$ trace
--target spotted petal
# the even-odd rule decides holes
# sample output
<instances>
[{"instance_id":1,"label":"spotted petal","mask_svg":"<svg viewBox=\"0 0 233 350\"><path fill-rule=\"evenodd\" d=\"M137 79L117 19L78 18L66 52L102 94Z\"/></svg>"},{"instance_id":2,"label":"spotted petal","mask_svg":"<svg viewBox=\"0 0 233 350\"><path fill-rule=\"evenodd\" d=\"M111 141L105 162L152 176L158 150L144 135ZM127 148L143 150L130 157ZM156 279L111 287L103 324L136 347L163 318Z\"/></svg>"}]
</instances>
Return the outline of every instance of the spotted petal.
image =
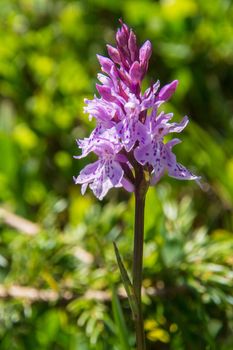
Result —
<instances>
[{"instance_id":1,"label":"spotted petal","mask_svg":"<svg viewBox=\"0 0 233 350\"><path fill-rule=\"evenodd\" d=\"M200 177L199 177L195 175L190 171L182 165L179 163L175 163L177 164L172 164L172 165L167 167L168 171L168 175L177 179L184 180L200 180Z\"/></svg>"},{"instance_id":2,"label":"spotted petal","mask_svg":"<svg viewBox=\"0 0 233 350\"><path fill-rule=\"evenodd\" d=\"M147 163L151 163L151 161L153 157L153 152L154 152L152 143L147 143L147 144L142 146L138 146L134 151L134 156L137 161L142 165L144 165Z\"/></svg>"},{"instance_id":3,"label":"spotted petal","mask_svg":"<svg viewBox=\"0 0 233 350\"><path fill-rule=\"evenodd\" d=\"M120 187L122 186L121 182L123 177L123 171L119 164L117 162L111 161L107 161L102 163L102 167L98 169L100 170L98 175L90 185L90 187L95 195L98 199L102 200L103 198L112 187Z\"/></svg>"},{"instance_id":4,"label":"spotted petal","mask_svg":"<svg viewBox=\"0 0 233 350\"><path fill-rule=\"evenodd\" d=\"M189 122L189 120L187 116L185 116L180 123L171 123L169 127L169 130L167 131L172 132L179 133L186 127Z\"/></svg>"},{"instance_id":5,"label":"spotted petal","mask_svg":"<svg viewBox=\"0 0 233 350\"><path fill-rule=\"evenodd\" d=\"M103 198L107 193L112 186L111 181L110 182L109 178L105 178L102 173L101 173L99 177L92 183L91 182L90 187L94 194L98 199L102 200Z\"/></svg>"},{"instance_id":6,"label":"spotted petal","mask_svg":"<svg viewBox=\"0 0 233 350\"><path fill-rule=\"evenodd\" d=\"M81 184L87 182L92 181L92 179L96 176L98 167L99 167L99 161L96 161L96 162L89 164L83 169L81 170L80 174L76 178L74 177L75 184Z\"/></svg>"},{"instance_id":7,"label":"spotted petal","mask_svg":"<svg viewBox=\"0 0 233 350\"><path fill-rule=\"evenodd\" d=\"M105 171L106 177L108 177L114 187L121 187L121 181L124 175L123 170L119 164L115 161L109 160L111 161L107 161L105 165Z\"/></svg>"}]
</instances>

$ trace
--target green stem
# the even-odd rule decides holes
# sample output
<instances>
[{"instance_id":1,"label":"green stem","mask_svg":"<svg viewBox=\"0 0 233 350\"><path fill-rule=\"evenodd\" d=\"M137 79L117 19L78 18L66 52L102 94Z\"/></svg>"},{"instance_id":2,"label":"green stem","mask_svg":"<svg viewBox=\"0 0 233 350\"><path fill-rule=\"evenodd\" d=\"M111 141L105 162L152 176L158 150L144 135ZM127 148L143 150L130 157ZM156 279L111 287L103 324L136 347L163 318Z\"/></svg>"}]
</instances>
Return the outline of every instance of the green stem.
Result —
<instances>
[{"instance_id":1,"label":"green stem","mask_svg":"<svg viewBox=\"0 0 233 350\"><path fill-rule=\"evenodd\" d=\"M142 310L141 295L142 281L143 259L143 252L144 230L144 218L145 198L147 189L147 185L142 170L136 174L135 197L135 212L134 235L134 242L133 265L133 286L138 305L138 314L135 320L135 322L137 350L145 350L145 340L143 320Z\"/></svg>"}]
</instances>

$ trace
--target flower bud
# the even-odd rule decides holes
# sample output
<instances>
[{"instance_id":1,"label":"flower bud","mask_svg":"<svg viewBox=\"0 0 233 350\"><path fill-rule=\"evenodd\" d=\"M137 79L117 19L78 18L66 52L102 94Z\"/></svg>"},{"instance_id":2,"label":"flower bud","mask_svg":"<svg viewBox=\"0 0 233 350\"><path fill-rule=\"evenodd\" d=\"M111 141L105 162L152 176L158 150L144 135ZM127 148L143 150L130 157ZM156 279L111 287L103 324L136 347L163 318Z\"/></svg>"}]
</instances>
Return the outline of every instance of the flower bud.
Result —
<instances>
[{"instance_id":1,"label":"flower bud","mask_svg":"<svg viewBox=\"0 0 233 350\"><path fill-rule=\"evenodd\" d=\"M102 70L108 74L110 73L111 69L114 64L109 58L99 55L97 55L97 58L102 68Z\"/></svg>"},{"instance_id":2,"label":"flower bud","mask_svg":"<svg viewBox=\"0 0 233 350\"><path fill-rule=\"evenodd\" d=\"M167 100L172 96L176 89L178 84L178 80L175 80L170 83L164 86L160 91L158 96L158 100L168 101Z\"/></svg>"},{"instance_id":3,"label":"flower bud","mask_svg":"<svg viewBox=\"0 0 233 350\"><path fill-rule=\"evenodd\" d=\"M96 87L100 95L107 101L113 101L116 99L112 96L111 92L111 89L109 87L100 85L98 84L96 84Z\"/></svg>"},{"instance_id":4,"label":"flower bud","mask_svg":"<svg viewBox=\"0 0 233 350\"><path fill-rule=\"evenodd\" d=\"M130 71L129 73L133 83L135 84L140 83L142 76L142 72L141 67L139 63L140 62L135 61L132 66L131 65Z\"/></svg>"},{"instance_id":5,"label":"flower bud","mask_svg":"<svg viewBox=\"0 0 233 350\"><path fill-rule=\"evenodd\" d=\"M108 53L110 57L115 63L120 64L121 62L121 60L119 52L117 49L110 45L107 45L107 47Z\"/></svg>"},{"instance_id":6,"label":"flower bud","mask_svg":"<svg viewBox=\"0 0 233 350\"><path fill-rule=\"evenodd\" d=\"M140 49L139 54L139 60L140 62L143 66L148 64L148 62L152 53L152 46L150 41L148 39L142 46Z\"/></svg>"},{"instance_id":7,"label":"flower bud","mask_svg":"<svg viewBox=\"0 0 233 350\"><path fill-rule=\"evenodd\" d=\"M136 37L133 31L131 29L129 38L128 42L128 46L130 53L132 62L133 62L138 59L138 50L136 42Z\"/></svg>"}]
</instances>

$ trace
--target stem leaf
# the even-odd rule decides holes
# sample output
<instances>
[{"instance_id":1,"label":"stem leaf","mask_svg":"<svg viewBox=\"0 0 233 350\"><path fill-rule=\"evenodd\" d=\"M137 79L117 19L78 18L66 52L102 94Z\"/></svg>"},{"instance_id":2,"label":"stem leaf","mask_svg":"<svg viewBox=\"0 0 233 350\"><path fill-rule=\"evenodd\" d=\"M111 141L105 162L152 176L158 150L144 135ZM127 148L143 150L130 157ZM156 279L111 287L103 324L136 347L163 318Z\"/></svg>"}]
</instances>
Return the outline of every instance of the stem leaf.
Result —
<instances>
[{"instance_id":1,"label":"stem leaf","mask_svg":"<svg viewBox=\"0 0 233 350\"><path fill-rule=\"evenodd\" d=\"M121 257L119 251L115 242L113 242L115 253L119 269L120 269L121 276L123 283L129 302L129 303L133 316L134 319L137 319L138 313L138 306L137 301L132 283L131 282L126 269L124 265Z\"/></svg>"}]
</instances>

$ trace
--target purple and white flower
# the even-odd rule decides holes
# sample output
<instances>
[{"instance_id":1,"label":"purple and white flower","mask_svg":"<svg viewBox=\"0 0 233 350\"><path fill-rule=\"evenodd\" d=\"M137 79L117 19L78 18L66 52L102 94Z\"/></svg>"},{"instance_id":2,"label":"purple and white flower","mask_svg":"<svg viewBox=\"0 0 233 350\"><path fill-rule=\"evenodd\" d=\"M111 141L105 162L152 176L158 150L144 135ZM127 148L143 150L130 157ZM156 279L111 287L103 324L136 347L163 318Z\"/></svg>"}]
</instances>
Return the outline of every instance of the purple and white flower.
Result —
<instances>
[{"instance_id":1,"label":"purple and white flower","mask_svg":"<svg viewBox=\"0 0 233 350\"><path fill-rule=\"evenodd\" d=\"M84 112L89 114L89 119L95 118L97 125L89 137L76 142L83 153L75 158L84 158L91 152L96 154L98 160L86 166L74 180L76 184L82 184L81 193L85 193L87 186L89 186L97 198L102 199L112 187L123 187L128 191L134 191L134 175L135 167L145 168L150 174L150 184L154 185L167 172L169 176L183 180L194 180L199 182L200 178L192 173L177 161L175 155L172 150L173 146L181 142L179 139L175 138L165 144L164 137L171 133L180 133L188 123L188 118L184 117L180 123L171 123L172 113L167 114L158 112L160 106L171 98L177 87L179 81L175 80L160 89L160 82L158 81L151 85L144 93L141 89L142 81L147 71L152 49L151 43L147 40L139 49L134 32L126 24L122 23L116 34L116 47L107 45L109 57L97 55L102 72L97 75L99 82L96 87L100 97L94 96L93 100L85 100Z\"/></svg>"},{"instance_id":2,"label":"purple and white flower","mask_svg":"<svg viewBox=\"0 0 233 350\"><path fill-rule=\"evenodd\" d=\"M75 179L74 177L75 184L82 184L81 193L84 194L88 184L97 198L102 199L106 194L110 188L115 187L122 187L124 184L124 180L122 184L124 172L120 164L128 162L126 157L120 154L120 146L113 143L108 140L97 138L91 150L100 158L95 162L90 164L85 167Z\"/></svg>"}]
</instances>

